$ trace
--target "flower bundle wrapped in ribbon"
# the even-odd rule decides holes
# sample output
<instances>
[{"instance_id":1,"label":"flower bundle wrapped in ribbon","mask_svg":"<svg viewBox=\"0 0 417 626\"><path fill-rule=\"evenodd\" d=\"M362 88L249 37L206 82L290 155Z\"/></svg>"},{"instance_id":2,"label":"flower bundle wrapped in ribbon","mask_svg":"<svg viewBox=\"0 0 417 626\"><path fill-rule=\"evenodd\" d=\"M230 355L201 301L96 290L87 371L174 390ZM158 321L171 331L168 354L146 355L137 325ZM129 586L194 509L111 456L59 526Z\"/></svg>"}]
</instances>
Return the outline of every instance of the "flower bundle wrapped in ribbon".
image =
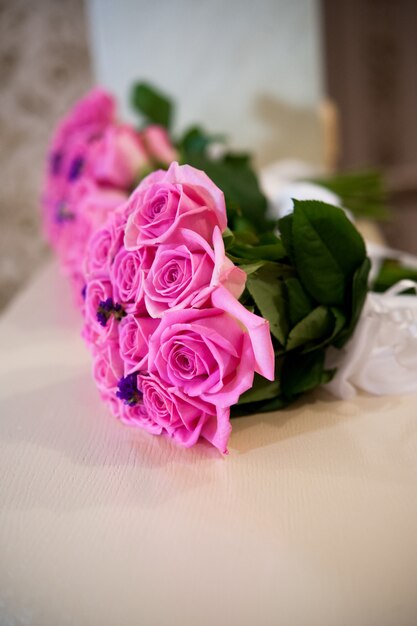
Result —
<instances>
[{"instance_id":1,"label":"flower bundle wrapped in ribbon","mask_svg":"<svg viewBox=\"0 0 417 626\"><path fill-rule=\"evenodd\" d=\"M283 407L303 393L331 380L334 371L327 368L326 352L330 346L341 348L352 336L366 297L369 266L363 239L341 209L318 201L294 201L294 212L275 223L267 218L267 204L247 157L225 153L213 159L208 150L210 138L194 127L175 143L161 126L171 117L165 101L144 87L135 92L141 109L152 123L139 132L114 120L114 101L98 90L81 102L61 125L52 143L44 199L44 225L67 273L83 295L84 336L93 356L93 375L103 400L123 423L168 436L187 447L203 439L225 453L231 430L230 417Z\"/></svg>"}]
</instances>

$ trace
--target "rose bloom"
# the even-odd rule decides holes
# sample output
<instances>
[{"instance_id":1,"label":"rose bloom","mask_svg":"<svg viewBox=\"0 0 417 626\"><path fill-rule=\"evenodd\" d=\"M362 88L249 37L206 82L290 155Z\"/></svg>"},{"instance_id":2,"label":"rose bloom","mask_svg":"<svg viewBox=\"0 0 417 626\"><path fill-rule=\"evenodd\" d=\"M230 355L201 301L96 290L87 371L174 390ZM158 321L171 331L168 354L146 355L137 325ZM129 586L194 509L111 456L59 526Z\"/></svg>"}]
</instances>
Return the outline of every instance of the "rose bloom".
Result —
<instances>
[{"instance_id":1,"label":"rose bloom","mask_svg":"<svg viewBox=\"0 0 417 626\"><path fill-rule=\"evenodd\" d=\"M267 321L249 312L224 288L220 287L213 292L215 302L224 299L234 301L232 314L218 307L206 309L188 309L166 313L150 339L149 344L148 366L151 373L155 373L169 387L175 388L192 398L199 398L223 409L236 404L241 394L252 387L255 371L270 380L274 380L274 353Z\"/></svg>"},{"instance_id":2,"label":"rose bloom","mask_svg":"<svg viewBox=\"0 0 417 626\"><path fill-rule=\"evenodd\" d=\"M153 423L162 427L164 431L182 446L189 447L195 444L199 438L205 439L223 453L227 453L227 444L231 430L228 408L216 407L198 398L192 398L188 397L176 388L169 387L155 375L138 375L139 386L143 395L143 404L149 417Z\"/></svg>"},{"instance_id":3,"label":"rose bloom","mask_svg":"<svg viewBox=\"0 0 417 626\"><path fill-rule=\"evenodd\" d=\"M124 376L147 366L147 360L149 349L149 340L159 323L159 321L148 317L137 317L129 313L120 323L119 331L120 353L124 362Z\"/></svg>"},{"instance_id":4,"label":"rose bloom","mask_svg":"<svg viewBox=\"0 0 417 626\"><path fill-rule=\"evenodd\" d=\"M127 190L133 183L144 175L150 169L150 161L148 157L141 137L132 126L125 124L112 125L107 128L100 139L94 143L88 155L88 165L91 176L101 184L108 185Z\"/></svg>"},{"instance_id":5,"label":"rose bloom","mask_svg":"<svg viewBox=\"0 0 417 626\"><path fill-rule=\"evenodd\" d=\"M159 164L164 165L168 165L178 160L178 153L171 143L168 133L164 127L157 125L149 125L142 131L142 135L145 147L150 157Z\"/></svg>"},{"instance_id":6,"label":"rose bloom","mask_svg":"<svg viewBox=\"0 0 417 626\"><path fill-rule=\"evenodd\" d=\"M112 286L109 280L104 279L95 279L88 282L85 291L84 322L83 336L87 343L93 345L102 346L108 341L113 341L117 339L118 333L118 326L123 317L122 313L114 315L112 304L116 306L120 304L114 301ZM103 307L102 303L109 303L108 311ZM103 310L101 321L100 320L100 312Z\"/></svg>"},{"instance_id":7,"label":"rose bloom","mask_svg":"<svg viewBox=\"0 0 417 626\"><path fill-rule=\"evenodd\" d=\"M129 406L122 403L118 412L118 416L121 422L128 426L135 427L139 427L143 429L147 432L153 435L160 435L163 431L163 427L159 424L153 421L149 415L143 403L139 403L133 406Z\"/></svg>"},{"instance_id":8,"label":"rose bloom","mask_svg":"<svg viewBox=\"0 0 417 626\"><path fill-rule=\"evenodd\" d=\"M118 343L109 342L101 349L93 349L93 377L99 390L104 393L116 394L118 382L123 375L123 362L119 352Z\"/></svg>"},{"instance_id":9,"label":"rose bloom","mask_svg":"<svg viewBox=\"0 0 417 626\"><path fill-rule=\"evenodd\" d=\"M151 267L144 282L145 301L147 310L152 317L160 317L168 309L173 310L189 307L201 307L208 299L212 291L221 283L238 299L244 290L246 279L246 273L235 266L226 256L222 236L219 228L215 227L213 234L213 248L198 234L191 230L185 229L179 229L177 242L158 245Z\"/></svg>"},{"instance_id":10,"label":"rose bloom","mask_svg":"<svg viewBox=\"0 0 417 626\"><path fill-rule=\"evenodd\" d=\"M134 250L144 244L153 245L171 240L179 228L189 228L202 236L206 241L211 241L215 226L219 226L221 231L225 230L227 223L226 211L223 192L211 181L205 173L187 165L180 166L175 162L170 165L167 172L159 170L146 177L139 185L127 202L126 210L129 215L127 223L124 243L127 250Z\"/></svg>"},{"instance_id":11,"label":"rose bloom","mask_svg":"<svg viewBox=\"0 0 417 626\"><path fill-rule=\"evenodd\" d=\"M67 209L70 217L61 230L57 251L63 270L68 275L75 273L82 273L85 265L85 260L89 239L97 228L103 225L116 209L122 204L127 195L119 190L99 187L95 182L87 178L81 178L72 188L67 201Z\"/></svg>"},{"instance_id":12,"label":"rose bloom","mask_svg":"<svg viewBox=\"0 0 417 626\"><path fill-rule=\"evenodd\" d=\"M118 302L122 303L127 312L135 312L139 314L145 312L144 293L144 287L145 273L151 262L149 258L152 254L151 249L143 248L132 251L128 251L122 246L115 256L111 269L111 278L115 297Z\"/></svg>"}]
</instances>

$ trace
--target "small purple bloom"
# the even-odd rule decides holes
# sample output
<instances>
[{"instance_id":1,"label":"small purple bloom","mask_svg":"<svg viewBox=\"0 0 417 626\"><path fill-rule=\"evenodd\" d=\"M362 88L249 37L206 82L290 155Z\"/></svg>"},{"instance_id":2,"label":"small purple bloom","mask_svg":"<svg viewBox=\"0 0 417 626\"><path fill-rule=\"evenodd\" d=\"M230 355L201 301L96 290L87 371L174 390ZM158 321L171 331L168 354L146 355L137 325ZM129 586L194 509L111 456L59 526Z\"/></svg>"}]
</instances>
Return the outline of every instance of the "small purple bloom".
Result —
<instances>
[{"instance_id":1,"label":"small purple bloom","mask_svg":"<svg viewBox=\"0 0 417 626\"><path fill-rule=\"evenodd\" d=\"M80 175L82 171L84 164L84 159L81 157L76 157L71 163L68 175L68 180L71 182L75 181Z\"/></svg>"},{"instance_id":2,"label":"small purple bloom","mask_svg":"<svg viewBox=\"0 0 417 626\"><path fill-rule=\"evenodd\" d=\"M85 284L82 289L81 292L82 297L85 302L86 294L87 285Z\"/></svg>"},{"instance_id":3,"label":"small purple bloom","mask_svg":"<svg viewBox=\"0 0 417 626\"><path fill-rule=\"evenodd\" d=\"M109 320L112 314L115 318L118 322L127 314L119 303L114 303L112 298L110 297L104 301L100 301L97 312L97 320L102 326L106 326L108 320Z\"/></svg>"},{"instance_id":4,"label":"small purple bloom","mask_svg":"<svg viewBox=\"0 0 417 626\"><path fill-rule=\"evenodd\" d=\"M137 383L137 373L133 373L121 378L118 383L118 387L119 391L116 392L116 396L120 399L126 404L130 406L137 404L142 397L142 393L138 390Z\"/></svg>"}]
</instances>

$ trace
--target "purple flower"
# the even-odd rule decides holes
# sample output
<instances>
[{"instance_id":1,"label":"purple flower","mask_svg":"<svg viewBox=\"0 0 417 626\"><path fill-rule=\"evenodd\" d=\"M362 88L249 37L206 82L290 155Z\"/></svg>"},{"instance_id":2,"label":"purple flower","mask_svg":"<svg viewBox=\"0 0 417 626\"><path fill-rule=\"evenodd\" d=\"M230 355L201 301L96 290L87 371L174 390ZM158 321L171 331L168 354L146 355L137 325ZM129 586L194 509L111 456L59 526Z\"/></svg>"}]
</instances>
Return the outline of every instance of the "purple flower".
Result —
<instances>
[{"instance_id":1,"label":"purple flower","mask_svg":"<svg viewBox=\"0 0 417 626\"><path fill-rule=\"evenodd\" d=\"M138 390L137 383L137 373L134 372L126 376L121 378L118 383L118 387L119 391L116 392L116 396L120 399L126 404L130 406L137 404L142 397L142 393Z\"/></svg>"},{"instance_id":2,"label":"purple flower","mask_svg":"<svg viewBox=\"0 0 417 626\"><path fill-rule=\"evenodd\" d=\"M114 303L112 298L110 297L105 300L100 300L99 305L97 311L97 320L101 326L105 326L112 315L113 315L116 320L119 321L127 314L119 303Z\"/></svg>"}]
</instances>

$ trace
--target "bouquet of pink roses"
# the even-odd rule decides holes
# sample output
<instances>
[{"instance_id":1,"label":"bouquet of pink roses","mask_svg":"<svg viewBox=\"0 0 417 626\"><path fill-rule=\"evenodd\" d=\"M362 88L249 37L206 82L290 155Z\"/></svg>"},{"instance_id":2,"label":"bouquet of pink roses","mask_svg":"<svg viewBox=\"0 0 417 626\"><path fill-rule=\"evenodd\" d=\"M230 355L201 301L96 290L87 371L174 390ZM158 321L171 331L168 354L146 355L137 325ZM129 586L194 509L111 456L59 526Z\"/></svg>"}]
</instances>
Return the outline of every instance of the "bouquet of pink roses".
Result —
<instances>
[{"instance_id":1,"label":"bouquet of pink roses","mask_svg":"<svg viewBox=\"0 0 417 626\"><path fill-rule=\"evenodd\" d=\"M226 208L223 194L204 173L186 165L180 166L173 162L167 172L158 171L145 178L129 199L92 238L85 261L86 289L84 334L93 354L95 380L103 398L123 422L141 427L155 434L166 433L185 446L194 445L200 436L225 453L231 428L229 419L230 407L237 403L241 394L251 388L255 371L270 380L274 380L274 353L267 321L247 310L238 300L245 287L246 273L234 265L226 256L222 236L227 224Z\"/></svg>"},{"instance_id":2,"label":"bouquet of pink roses","mask_svg":"<svg viewBox=\"0 0 417 626\"><path fill-rule=\"evenodd\" d=\"M363 240L341 209L317 201L294 201L294 212L275 223L266 216L267 205L247 156L225 153L214 159L208 149L211 138L196 126L175 141L169 134L170 106L168 101L145 85L136 86L133 99L148 123L139 131L115 121L113 99L98 90L79 103L57 130L50 151L43 207L45 228L64 269L76 285L84 318L83 335L93 355L93 376L102 397L116 417L125 424L168 436L187 447L202 439L226 453L233 416L277 409L331 379L335 372L325 368L328 347L342 347L353 334L366 297L369 265Z\"/></svg>"}]
</instances>

